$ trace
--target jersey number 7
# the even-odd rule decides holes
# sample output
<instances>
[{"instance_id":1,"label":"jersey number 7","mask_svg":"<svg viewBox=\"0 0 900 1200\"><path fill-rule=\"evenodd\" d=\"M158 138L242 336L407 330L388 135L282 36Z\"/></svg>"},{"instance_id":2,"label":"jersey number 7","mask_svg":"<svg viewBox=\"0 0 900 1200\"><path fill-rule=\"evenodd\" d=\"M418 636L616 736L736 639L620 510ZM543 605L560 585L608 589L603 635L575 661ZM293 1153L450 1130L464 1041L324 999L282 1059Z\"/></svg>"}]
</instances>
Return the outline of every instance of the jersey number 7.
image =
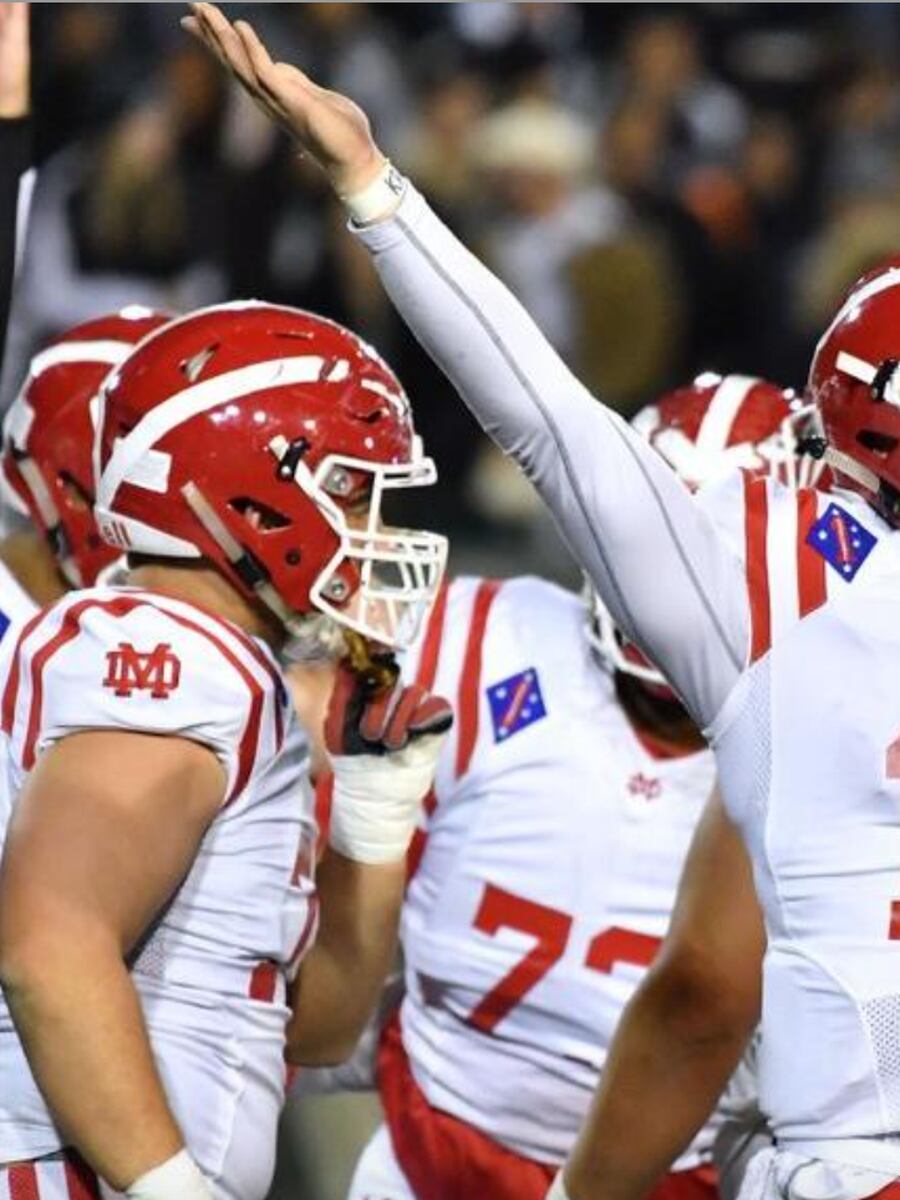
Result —
<instances>
[{"instance_id":1,"label":"jersey number 7","mask_svg":"<svg viewBox=\"0 0 900 1200\"><path fill-rule=\"evenodd\" d=\"M526 899L487 883L474 922L476 928L493 937L503 926L535 937L535 945L483 998L470 1014L468 1023L489 1034L551 969L564 955L572 929L573 917L558 910ZM647 967L661 944L661 938L617 927L610 927L597 934L590 942L584 963L587 969L608 973L618 961Z\"/></svg>"}]
</instances>

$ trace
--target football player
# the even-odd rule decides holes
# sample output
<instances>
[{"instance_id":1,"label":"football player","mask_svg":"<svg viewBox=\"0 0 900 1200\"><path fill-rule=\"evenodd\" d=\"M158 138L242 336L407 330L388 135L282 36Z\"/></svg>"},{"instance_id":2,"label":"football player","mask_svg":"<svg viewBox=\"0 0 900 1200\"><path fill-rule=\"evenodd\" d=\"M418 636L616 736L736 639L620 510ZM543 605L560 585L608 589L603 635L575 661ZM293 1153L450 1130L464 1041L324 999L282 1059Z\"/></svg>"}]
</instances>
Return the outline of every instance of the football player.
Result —
<instances>
[{"instance_id":1,"label":"football player","mask_svg":"<svg viewBox=\"0 0 900 1200\"><path fill-rule=\"evenodd\" d=\"M93 514L93 424L91 405L107 373L124 360L142 338L168 321L170 316L135 306L85 323L66 332L32 358L26 378L4 418L2 457L0 461L0 495L12 513L12 528L0 542L0 637L8 649L17 628L39 608L60 598L70 589L92 585L121 555L101 539Z\"/></svg>"},{"instance_id":2,"label":"football player","mask_svg":"<svg viewBox=\"0 0 900 1200\"><path fill-rule=\"evenodd\" d=\"M444 748L425 823L414 840L402 926L406 998L381 1038L377 1077L386 1120L364 1152L351 1187L350 1200L446 1200L469 1195L485 1200L540 1200L576 1138L621 1013L665 934L688 843L714 782L714 760L699 732L656 669L619 634L598 597L586 614L583 599L535 577L496 581L462 578L444 590L422 638L403 664L407 678L456 699L457 729ZM793 395L759 379L705 375L640 413L634 424L692 488L733 466L786 472L793 469ZM713 1197L716 1183L710 1160L716 1120L707 1123L652 1194L659 1200Z\"/></svg>"},{"instance_id":3,"label":"football player","mask_svg":"<svg viewBox=\"0 0 900 1200\"><path fill-rule=\"evenodd\" d=\"M284 1084L284 1055L315 1063L339 1058L358 1036L391 958L408 844L449 717L447 706L415 687L404 687L377 657L357 674L341 667L329 710L326 736L336 780L330 846L314 881L315 825L306 777L307 743L291 711L276 655L290 639L309 640L325 616L347 631L357 661L371 642L394 647L413 634L439 584L446 548L441 537L384 527L379 507L387 490L429 483L435 474L414 432L407 400L396 377L368 346L339 325L296 310L251 303L220 306L170 322L148 336L102 385L97 415L95 517L104 540L130 557L126 585L75 591L29 620L18 638L0 700L8 760L0 900L0 1195L51 1199L96 1196L101 1185L140 1199L263 1198L268 1188Z\"/></svg>"},{"instance_id":4,"label":"football player","mask_svg":"<svg viewBox=\"0 0 900 1200\"><path fill-rule=\"evenodd\" d=\"M400 312L499 445L512 454L535 484L624 634L658 664L714 747L722 798L710 801L689 855L669 940L618 1029L594 1105L554 1196L585 1200L640 1200L705 1120L762 1012L760 1071L763 1110L772 1124L778 1146L755 1157L743 1186L747 1196L861 1198L900 1185L900 1116L896 1024L900 1003L900 873L900 649L896 616L900 599L900 384L900 268L888 265L858 283L823 335L812 362L809 387L824 427L818 449L835 473L836 492L790 491L773 480L739 474L711 503L745 534L745 570L703 502L691 495L634 432L575 379L516 300L458 241L379 152L361 110L285 63L274 63L248 24L232 27L213 6L197 5L187 26L207 41L271 115L283 122L323 167Z\"/></svg>"}]
</instances>

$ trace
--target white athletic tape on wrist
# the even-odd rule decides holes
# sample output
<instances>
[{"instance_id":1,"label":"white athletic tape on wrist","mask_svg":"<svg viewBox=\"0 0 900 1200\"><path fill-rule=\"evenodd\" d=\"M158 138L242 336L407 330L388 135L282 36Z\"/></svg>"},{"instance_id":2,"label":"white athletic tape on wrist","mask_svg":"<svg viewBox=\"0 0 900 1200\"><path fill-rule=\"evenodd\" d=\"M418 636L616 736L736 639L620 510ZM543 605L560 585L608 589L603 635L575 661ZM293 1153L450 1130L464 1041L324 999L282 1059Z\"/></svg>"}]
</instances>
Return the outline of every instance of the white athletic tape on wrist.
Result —
<instances>
[{"instance_id":1,"label":"white athletic tape on wrist","mask_svg":"<svg viewBox=\"0 0 900 1200\"><path fill-rule=\"evenodd\" d=\"M186 1149L182 1149L167 1161L145 1173L127 1188L125 1194L131 1200L212 1200L212 1192L200 1170Z\"/></svg>"},{"instance_id":2,"label":"white athletic tape on wrist","mask_svg":"<svg viewBox=\"0 0 900 1200\"><path fill-rule=\"evenodd\" d=\"M354 224L361 226L374 223L391 215L397 208L405 193L408 181L387 159L381 170L374 180L361 190L340 197L347 209Z\"/></svg>"},{"instance_id":3,"label":"white athletic tape on wrist","mask_svg":"<svg viewBox=\"0 0 900 1200\"><path fill-rule=\"evenodd\" d=\"M422 801L431 787L444 734L419 737L403 750L380 756L368 755L336 756L331 759L334 776L334 785L329 840L333 848L350 859L370 864L393 862L404 858L416 826Z\"/></svg>"},{"instance_id":4,"label":"white athletic tape on wrist","mask_svg":"<svg viewBox=\"0 0 900 1200\"><path fill-rule=\"evenodd\" d=\"M564 1183L562 1170L560 1170L555 1178L553 1183L544 1200L571 1200Z\"/></svg>"}]
</instances>

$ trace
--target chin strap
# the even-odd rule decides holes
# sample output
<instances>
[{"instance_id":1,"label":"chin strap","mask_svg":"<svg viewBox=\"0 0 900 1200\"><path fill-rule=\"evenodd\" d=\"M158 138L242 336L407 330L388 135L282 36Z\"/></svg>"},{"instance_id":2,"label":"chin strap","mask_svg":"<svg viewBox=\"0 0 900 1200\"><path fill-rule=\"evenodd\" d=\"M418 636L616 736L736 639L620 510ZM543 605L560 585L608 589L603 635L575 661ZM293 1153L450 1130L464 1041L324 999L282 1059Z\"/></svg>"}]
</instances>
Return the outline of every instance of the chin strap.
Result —
<instances>
[{"instance_id":1,"label":"chin strap","mask_svg":"<svg viewBox=\"0 0 900 1200\"><path fill-rule=\"evenodd\" d=\"M251 588L260 601L272 612L292 635L299 636L302 631L303 618L287 606L272 585L262 564L233 536L208 500L193 482L187 482L181 490L185 500L208 534L220 548L236 573L245 585Z\"/></svg>"},{"instance_id":2,"label":"chin strap","mask_svg":"<svg viewBox=\"0 0 900 1200\"><path fill-rule=\"evenodd\" d=\"M62 524L58 510L42 474L32 458L26 455L20 455L15 458L15 465L31 495L46 530L46 536L53 554L67 582L75 589L84 586L81 571L72 553L68 537Z\"/></svg>"},{"instance_id":3,"label":"chin strap","mask_svg":"<svg viewBox=\"0 0 900 1200\"><path fill-rule=\"evenodd\" d=\"M828 466L850 478L872 494L878 494L882 485L880 477L874 472L857 461L849 455L828 445L820 457Z\"/></svg>"}]
</instances>

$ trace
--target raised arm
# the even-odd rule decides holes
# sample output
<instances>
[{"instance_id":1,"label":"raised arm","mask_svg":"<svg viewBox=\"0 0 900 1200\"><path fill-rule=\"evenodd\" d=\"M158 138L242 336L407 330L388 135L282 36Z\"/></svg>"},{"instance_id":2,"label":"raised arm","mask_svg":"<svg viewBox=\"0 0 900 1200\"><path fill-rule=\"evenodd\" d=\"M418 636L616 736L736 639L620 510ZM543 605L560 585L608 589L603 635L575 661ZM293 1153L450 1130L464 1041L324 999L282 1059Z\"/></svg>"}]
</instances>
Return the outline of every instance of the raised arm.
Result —
<instances>
[{"instance_id":1,"label":"raised arm","mask_svg":"<svg viewBox=\"0 0 900 1200\"><path fill-rule=\"evenodd\" d=\"M748 639L748 611L741 573L710 522L663 463L620 418L597 401L571 373L515 298L451 233L407 182L391 171L372 138L366 118L350 100L319 87L293 66L273 62L249 26L240 21L233 28L213 5L197 4L185 25L220 57L267 113L283 125L320 164L351 213L357 235L368 245L385 287L405 321L456 387L490 436L521 465L549 507L574 554L597 586L620 627L665 671L700 723L712 719L743 667Z\"/></svg>"}]
</instances>

